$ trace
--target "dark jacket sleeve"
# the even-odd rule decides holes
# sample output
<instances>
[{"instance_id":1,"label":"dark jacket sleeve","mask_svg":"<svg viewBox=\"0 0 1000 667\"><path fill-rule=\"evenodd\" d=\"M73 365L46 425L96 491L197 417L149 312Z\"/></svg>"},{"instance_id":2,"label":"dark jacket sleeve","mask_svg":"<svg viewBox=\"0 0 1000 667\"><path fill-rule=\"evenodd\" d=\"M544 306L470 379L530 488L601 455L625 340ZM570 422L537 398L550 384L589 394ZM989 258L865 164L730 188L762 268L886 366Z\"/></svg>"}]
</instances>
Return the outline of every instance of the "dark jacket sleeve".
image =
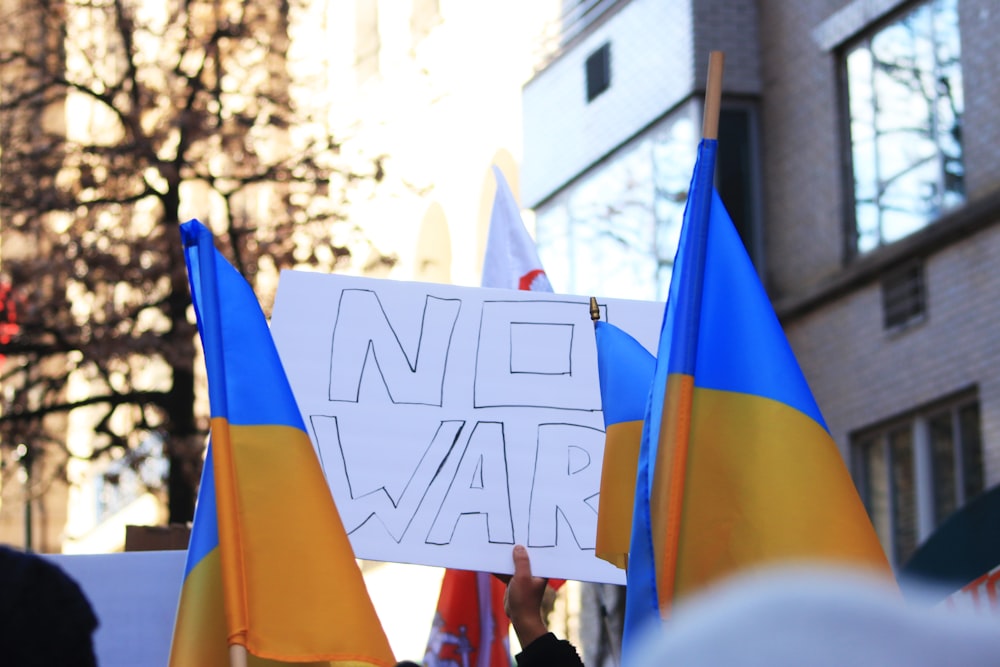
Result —
<instances>
[{"instance_id":1,"label":"dark jacket sleeve","mask_svg":"<svg viewBox=\"0 0 1000 667\"><path fill-rule=\"evenodd\" d=\"M566 640L557 639L553 633L549 632L533 641L515 657L518 667L583 667L583 662L574 646Z\"/></svg>"}]
</instances>

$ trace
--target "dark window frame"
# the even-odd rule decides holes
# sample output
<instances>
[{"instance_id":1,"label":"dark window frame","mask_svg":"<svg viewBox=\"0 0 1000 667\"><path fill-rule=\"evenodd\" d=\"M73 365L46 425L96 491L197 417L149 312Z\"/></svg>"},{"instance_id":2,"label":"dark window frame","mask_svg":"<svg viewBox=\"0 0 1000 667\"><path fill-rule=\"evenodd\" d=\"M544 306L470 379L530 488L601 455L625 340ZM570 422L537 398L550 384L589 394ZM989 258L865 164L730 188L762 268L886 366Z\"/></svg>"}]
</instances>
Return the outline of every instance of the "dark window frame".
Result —
<instances>
[{"instance_id":1,"label":"dark window frame","mask_svg":"<svg viewBox=\"0 0 1000 667\"><path fill-rule=\"evenodd\" d=\"M586 103L591 103L611 87L612 81L611 41L606 41L587 56L584 67L585 71Z\"/></svg>"},{"instance_id":2,"label":"dark window frame","mask_svg":"<svg viewBox=\"0 0 1000 667\"><path fill-rule=\"evenodd\" d=\"M721 106L719 124L719 142L715 182L721 198L736 227L759 276L764 280L766 273L765 266L766 262L762 210L762 184L760 178L761 168L759 138L759 107L754 101L726 100ZM744 143L738 144L731 132L741 130L745 132ZM727 179L741 178L742 182L737 186ZM734 123L742 123L742 128L735 127ZM733 152L734 148L741 151L738 155Z\"/></svg>"},{"instance_id":3,"label":"dark window frame","mask_svg":"<svg viewBox=\"0 0 1000 667\"><path fill-rule=\"evenodd\" d=\"M879 534L890 562L895 567L901 567L928 535L924 526L931 525L937 527L948 517L938 515L939 497L933 466L932 422L945 416L951 419L952 438L954 511L965 505L985 489L982 412L978 388L972 387L871 426L860 429L850 435L850 462L853 477L860 496L875 527L887 520L891 535ZM905 432L910 434L909 451L912 467L913 516L905 518L915 526L912 549L901 551L898 533L901 521L897 504L898 481L893 477L894 465L891 436ZM873 517L873 485L866 454L874 447L881 448L885 463L883 470L888 477L882 479L887 499L887 517ZM975 433L964 432L961 420L970 408L976 411ZM930 464L930 487L919 477L920 457ZM975 457L978 468L970 471L970 457ZM923 514L922 505L935 513L929 517ZM924 429L923 439L914 436L916 429Z\"/></svg>"}]
</instances>

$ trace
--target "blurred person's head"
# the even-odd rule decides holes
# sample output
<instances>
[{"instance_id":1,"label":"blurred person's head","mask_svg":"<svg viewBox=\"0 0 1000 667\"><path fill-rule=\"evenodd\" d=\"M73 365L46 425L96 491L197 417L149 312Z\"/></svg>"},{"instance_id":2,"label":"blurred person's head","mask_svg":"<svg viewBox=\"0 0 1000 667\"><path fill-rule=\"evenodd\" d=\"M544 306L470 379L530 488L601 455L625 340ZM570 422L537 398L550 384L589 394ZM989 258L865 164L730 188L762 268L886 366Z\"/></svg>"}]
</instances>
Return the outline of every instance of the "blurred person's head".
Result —
<instances>
[{"instance_id":1,"label":"blurred person's head","mask_svg":"<svg viewBox=\"0 0 1000 667\"><path fill-rule=\"evenodd\" d=\"M905 601L899 591L882 579L856 571L799 568L787 570L766 570L732 578L677 606L661 629L646 636L636 667L670 666L697 667L801 667L923 667L1000 665L1000 619Z\"/></svg>"},{"instance_id":2,"label":"blurred person's head","mask_svg":"<svg viewBox=\"0 0 1000 667\"><path fill-rule=\"evenodd\" d=\"M93 634L99 622L89 602L78 584L55 564L39 556L0 545L0 661L6 667L95 667L97 663L93 646Z\"/></svg>"}]
</instances>

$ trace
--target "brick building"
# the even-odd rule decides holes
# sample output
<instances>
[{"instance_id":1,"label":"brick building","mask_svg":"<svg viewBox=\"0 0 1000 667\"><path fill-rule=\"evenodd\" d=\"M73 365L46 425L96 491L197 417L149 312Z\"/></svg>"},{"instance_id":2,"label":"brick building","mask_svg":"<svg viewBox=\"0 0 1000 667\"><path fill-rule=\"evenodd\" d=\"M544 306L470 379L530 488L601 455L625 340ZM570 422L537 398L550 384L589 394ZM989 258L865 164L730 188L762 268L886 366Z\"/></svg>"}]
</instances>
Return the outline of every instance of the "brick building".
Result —
<instances>
[{"instance_id":1,"label":"brick building","mask_svg":"<svg viewBox=\"0 0 1000 667\"><path fill-rule=\"evenodd\" d=\"M1000 479L1000 347L992 330L1000 317L996 291L1000 286L1000 156L995 149L1000 120L994 112L1000 84L990 38L1000 30L1000 9L993 0L703 0L686 2L585 0L564 3L563 35L558 49L524 89L523 203L535 210L539 248L556 291L661 299L665 296L700 125L709 51L726 52L717 185L758 269L834 437L850 467L890 560L898 568L948 514Z\"/></svg>"}]
</instances>

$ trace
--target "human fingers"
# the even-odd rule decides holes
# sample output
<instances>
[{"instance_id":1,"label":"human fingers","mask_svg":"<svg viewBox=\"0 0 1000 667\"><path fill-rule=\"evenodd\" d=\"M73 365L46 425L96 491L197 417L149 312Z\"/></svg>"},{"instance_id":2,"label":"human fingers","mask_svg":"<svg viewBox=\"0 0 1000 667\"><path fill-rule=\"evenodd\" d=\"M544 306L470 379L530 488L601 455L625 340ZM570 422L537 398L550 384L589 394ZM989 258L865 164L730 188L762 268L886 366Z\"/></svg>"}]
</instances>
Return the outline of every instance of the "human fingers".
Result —
<instances>
[{"instance_id":1,"label":"human fingers","mask_svg":"<svg viewBox=\"0 0 1000 667\"><path fill-rule=\"evenodd\" d=\"M522 545L515 545L513 552L514 572L513 576L520 579L530 579L532 575L531 570L530 558L526 548Z\"/></svg>"}]
</instances>

